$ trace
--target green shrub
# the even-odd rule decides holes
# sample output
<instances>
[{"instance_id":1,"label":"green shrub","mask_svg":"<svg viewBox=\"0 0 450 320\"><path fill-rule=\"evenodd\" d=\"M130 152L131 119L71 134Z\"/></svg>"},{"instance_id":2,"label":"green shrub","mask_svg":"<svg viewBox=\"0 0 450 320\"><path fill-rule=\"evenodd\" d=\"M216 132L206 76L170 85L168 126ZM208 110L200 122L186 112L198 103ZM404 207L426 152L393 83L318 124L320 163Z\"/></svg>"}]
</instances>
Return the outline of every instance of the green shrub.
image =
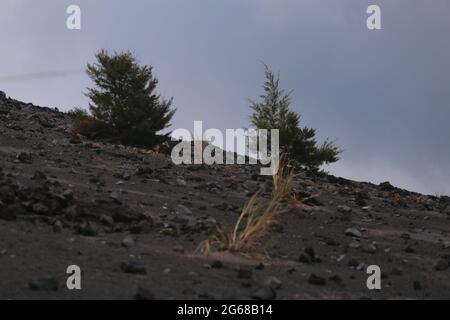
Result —
<instances>
[{"instance_id":1,"label":"green shrub","mask_svg":"<svg viewBox=\"0 0 450 320\"><path fill-rule=\"evenodd\" d=\"M87 117L89 116L88 112L84 109L77 107L75 107L67 112L67 113L71 119L77 119Z\"/></svg>"},{"instance_id":2,"label":"green shrub","mask_svg":"<svg viewBox=\"0 0 450 320\"><path fill-rule=\"evenodd\" d=\"M84 119L77 125L80 130L99 130L90 134L98 137L106 134L108 138L124 144L150 147L162 139L156 134L170 125L170 121L176 111L172 107L172 99L163 99L159 94L155 93L158 80L154 77L150 66L140 66L132 53L128 52L116 53L110 56L105 49L96 54L97 63L87 65L87 73L96 86L88 89L87 96L90 100L90 109L93 119Z\"/></svg>"}]
</instances>

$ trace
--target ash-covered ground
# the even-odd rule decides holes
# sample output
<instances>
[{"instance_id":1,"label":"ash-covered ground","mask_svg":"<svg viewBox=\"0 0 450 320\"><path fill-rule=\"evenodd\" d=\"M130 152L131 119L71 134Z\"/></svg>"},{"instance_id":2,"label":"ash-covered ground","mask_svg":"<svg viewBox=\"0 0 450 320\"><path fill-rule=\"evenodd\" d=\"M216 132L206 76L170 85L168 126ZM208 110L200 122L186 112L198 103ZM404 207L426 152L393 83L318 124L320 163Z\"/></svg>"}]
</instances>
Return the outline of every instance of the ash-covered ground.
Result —
<instances>
[{"instance_id":1,"label":"ash-covered ground","mask_svg":"<svg viewBox=\"0 0 450 320\"><path fill-rule=\"evenodd\" d=\"M255 255L214 253L206 258L195 251L219 223L225 231L232 228L244 203L258 190L269 199L272 186L271 178L258 175L259 169L253 166L174 166L166 154L87 140L71 133L69 116L58 111L16 101L0 94L0 299L313 299L413 299L450 298L450 198L421 195L396 188L388 183L377 185L356 182L330 176L315 178L300 172L293 189L299 199L309 199L304 208L284 204L284 210L254 251ZM68 290L66 269L69 265L78 265L82 271L82 290ZM382 269L381 290L370 291L366 285L368 265L377 265Z\"/></svg>"}]
</instances>

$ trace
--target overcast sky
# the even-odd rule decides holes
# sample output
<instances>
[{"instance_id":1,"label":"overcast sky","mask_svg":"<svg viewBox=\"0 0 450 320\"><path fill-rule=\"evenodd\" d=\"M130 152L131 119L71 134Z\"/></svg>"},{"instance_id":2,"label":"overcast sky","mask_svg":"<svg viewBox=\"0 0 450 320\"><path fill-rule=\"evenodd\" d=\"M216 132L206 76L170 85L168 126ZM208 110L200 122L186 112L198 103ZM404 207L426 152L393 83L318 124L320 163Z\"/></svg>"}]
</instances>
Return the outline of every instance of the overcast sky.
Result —
<instances>
[{"instance_id":1,"label":"overcast sky","mask_svg":"<svg viewBox=\"0 0 450 320\"><path fill-rule=\"evenodd\" d=\"M193 130L193 120L203 120L206 128L231 128L248 127L249 110L247 99L259 97L263 80L262 60L281 74L282 85L287 89L293 89L293 109L302 114L302 124L317 128L321 138L332 137L344 150L341 161L328 169L331 173L348 178L375 182L390 181L397 186L432 194L450 194L450 18L450 0L444 0L199 0L38 0L0 0L0 90L17 99L67 110L74 106L86 107L88 102L83 93L90 83L83 71L87 62L92 62L94 53L102 48L118 51L132 49L142 63L153 65L160 80L160 92L167 97L173 96L178 111L173 121L173 129L182 127ZM78 4L82 10L82 31L69 31L66 27L66 8L71 4ZM378 4L382 11L382 30L370 31L366 28L366 10L369 4Z\"/></svg>"}]
</instances>

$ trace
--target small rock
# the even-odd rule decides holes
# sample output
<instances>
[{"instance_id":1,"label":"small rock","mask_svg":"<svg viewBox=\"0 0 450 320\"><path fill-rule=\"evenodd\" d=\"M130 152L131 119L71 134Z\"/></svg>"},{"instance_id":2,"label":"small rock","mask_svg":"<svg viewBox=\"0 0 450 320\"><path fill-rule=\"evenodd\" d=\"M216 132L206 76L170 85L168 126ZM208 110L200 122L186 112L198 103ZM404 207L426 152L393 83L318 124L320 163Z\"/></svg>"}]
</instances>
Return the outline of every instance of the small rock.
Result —
<instances>
[{"instance_id":1,"label":"small rock","mask_svg":"<svg viewBox=\"0 0 450 320\"><path fill-rule=\"evenodd\" d=\"M48 207L44 204L40 202L35 204L32 207L32 211L36 213L36 214L43 215L47 215L49 212L50 211Z\"/></svg>"},{"instance_id":2,"label":"small rock","mask_svg":"<svg viewBox=\"0 0 450 320\"><path fill-rule=\"evenodd\" d=\"M270 287L262 287L257 289L252 293L251 298L257 300L274 300L276 297L276 292Z\"/></svg>"},{"instance_id":3,"label":"small rock","mask_svg":"<svg viewBox=\"0 0 450 320\"><path fill-rule=\"evenodd\" d=\"M400 268L397 267L395 268L391 271L392 276L393 275L398 276L402 276L403 274L403 270Z\"/></svg>"},{"instance_id":4,"label":"small rock","mask_svg":"<svg viewBox=\"0 0 450 320\"><path fill-rule=\"evenodd\" d=\"M119 204L122 204L121 197L119 193L114 191L115 192L111 192L109 196L112 200L115 200L113 201Z\"/></svg>"},{"instance_id":5,"label":"small rock","mask_svg":"<svg viewBox=\"0 0 450 320\"><path fill-rule=\"evenodd\" d=\"M371 254L375 254L377 250L377 247L373 244L371 244L367 246L363 249L363 252Z\"/></svg>"},{"instance_id":6,"label":"small rock","mask_svg":"<svg viewBox=\"0 0 450 320\"><path fill-rule=\"evenodd\" d=\"M382 182L384 183L380 183L379 186L382 191L394 191L396 188L389 182Z\"/></svg>"},{"instance_id":7,"label":"small rock","mask_svg":"<svg viewBox=\"0 0 450 320\"><path fill-rule=\"evenodd\" d=\"M348 246L348 247L353 249L357 249L361 247L361 243L357 241L351 241Z\"/></svg>"},{"instance_id":8,"label":"small rock","mask_svg":"<svg viewBox=\"0 0 450 320\"><path fill-rule=\"evenodd\" d=\"M221 261L217 260L213 261L211 264L211 268L216 269L221 269L223 267L223 263Z\"/></svg>"},{"instance_id":9,"label":"small rock","mask_svg":"<svg viewBox=\"0 0 450 320\"><path fill-rule=\"evenodd\" d=\"M32 162L32 158L31 154L24 152L20 152L20 153L16 155L16 160L21 163L27 164L31 164Z\"/></svg>"},{"instance_id":10,"label":"small rock","mask_svg":"<svg viewBox=\"0 0 450 320\"><path fill-rule=\"evenodd\" d=\"M153 292L147 289L139 287L135 295L135 300L155 300L155 296Z\"/></svg>"},{"instance_id":11,"label":"small rock","mask_svg":"<svg viewBox=\"0 0 450 320\"><path fill-rule=\"evenodd\" d=\"M420 282L418 280L414 280L413 285L414 290L418 291L422 290L422 286Z\"/></svg>"},{"instance_id":12,"label":"small rock","mask_svg":"<svg viewBox=\"0 0 450 320\"><path fill-rule=\"evenodd\" d=\"M274 290L280 289L282 285L282 281L277 278L272 276L270 277L269 277L264 281L264 285L273 289Z\"/></svg>"},{"instance_id":13,"label":"small rock","mask_svg":"<svg viewBox=\"0 0 450 320\"><path fill-rule=\"evenodd\" d=\"M358 229L354 228L349 228L345 231L345 235L348 236L354 237L357 238L361 238L362 236L361 232Z\"/></svg>"},{"instance_id":14,"label":"small rock","mask_svg":"<svg viewBox=\"0 0 450 320\"><path fill-rule=\"evenodd\" d=\"M407 253L416 253L416 251L410 246L406 246L408 247L405 247L404 251Z\"/></svg>"},{"instance_id":15,"label":"small rock","mask_svg":"<svg viewBox=\"0 0 450 320\"><path fill-rule=\"evenodd\" d=\"M305 264L311 264L312 262L310 256L304 253L303 253L301 254L300 255L298 261Z\"/></svg>"},{"instance_id":16,"label":"small rock","mask_svg":"<svg viewBox=\"0 0 450 320\"><path fill-rule=\"evenodd\" d=\"M78 227L78 233L81 235L88 237L94 237L98 235L98 232L96 228L89 222L86 222L84 223Z\"/></svg>"},{"instance_id":17,"label":"small rock","mask_svg":"<svg viewBox=\"0 0 450 320\"><path fill-rule=\"evenodd\" d=\"M448 261L447 261L443 259L439 259L433 266L436 271L443 271L448 269L449 265Z\"/></svg>"},{"instance_id":18,"label":"small rock","mask_svg":"<svg viewBox=\"0 0 450 320\"><path fill-rule=\"evenodd\" d=\"M178 205L175 212L176 212L177 215L192 215L192 211L190 209L183 205Z\"/></svg>"},{"instance_id":19,"label":"small rock","mask_svg":"<svg viewBox=\"0 0 450 320\"><path fill-rule=\"evenodd\" d=\"M57 220L54 224L53 227L53 231L57 233L60 233L62 231L63 227L63 225L61 221Z\"/></svg>"},{"instance_id":20,"label":"small rock","mask_svg":"<svg viewBox=\"0 0 450 320\"><path fill-rule=\"evenodd\" d=\"M352 212L352 209L350 207L346 206L338 206L337 209L338 212L344 213L348 213Z\"/></svg>"},{"instance_id":21,"label":"small rock","mask_svg":"<svg viewBox=\"0 0 450 320\"><path fill-rule=\"evenodd\" d=\"M255 266L255 270L263 270L265 269L265 265L261 262L259 263L257 263L259 264Z\"/></svg>"},{"instance_id":22,"label":"small rock","mask_svg":"<svg viewBox=\"0 0 450 320\"><path fill-rule=\"evenodd\" d=\"M326 285L326 279L321 277L314 274L311 274L309 278L308 279L308 283L313 284L311 285L316 285L321 286Z\"/></svg>"},{"instance_id":23,"label":"small rock","mask_svg":"<svg viewBox=\"0 0 450 320\"><path fill-rule=\"evenodd\" d=\"M338 284L341 284L342 282L342 278L338 275L334 275L330 277L329 280L334 282Z\"/></svg>"},{"instance_id":24,"label":"small rock","mask_svg":"<svg viewBox=\"0 0 450 320\"><path fill-rule=\"evenodd\" d=\"M122 241L121 243L123 247L128 248L134 247L135 245L135 241L134 237L130 236L126 236Z\"/></svg>"},{"instance_id":25,"label":"small rock","mask_svg":"<svg viewBox=\"0 0 450 320\"><path fill-rule=\"evenodd\" d=\"M81 144L82 142L82 140L78 135L74 134L70 137L69 142L69 143L74 144Z\"/></svg>"},{"instance_id":26,"label":"small rock","mask_svg":"<svg viewBox=\"0 0 450 320\"><path fill-rule=\"evenodd\" d=\"M318 262L321 262L321 258L320 260L316 255L314 248L310 247L305 249L304 248L304 253L302 253L299 257L299 262L301 262L307 264Z\"/></svg>"},{"instance_id":27,"label":"small rock","mask_svg":"<svg viewBox=\"0 0 450 320\"><path fill-rule=\"evenodd\" d=\"M181 254L184 254L185 252L185 251L184 247L180 246L176 246L174 247L173 248L173 252Z\"/></svg>"},{"instance_id":28,"label":"small rock","mask_svg":"<svg viewBox=\"0 0 450 320\"><path fill-rule=\"evenodd\" d=\"M100 216L100 222L104 224L105 225L109 226L113 226L115 222L114 221L113 217L106 215L105 216L104 214Z\"/></svg>"},{"instance_id":29,"label":"small rock","mask_svg":"<svg viewBox=\"0 0 450 320\"><path fill-rule=\"evenodd\" d=\"M29 281L29 287L31 290L38 291L57 291L59 287L59 283L58 282L54 277L48 276L49 277L36 278Z\"/></svg>"},{"instance_id":30,"label":"small rock","mask_svg":"<svg viewBox=\"0 0 450 320\"><path fill-rule=\"evenodd\" d=\"M237 275L239 279L251 279L252 277L252 270L248 269L244 269L240 268L242 269L238 269L238 275Z\"/></svg>"},{"instance_id":31,"label":"small rock","mask_svg":"<svg viewBox=\"0 0 450 320\"><path fill-rule=\"evenodd\" d=\"M122 262L121 265L121 269L124 273L135 274L146 275L147 273L146 267L143 263L134 261L132 262Z\"/></svg>"}]
</instances>

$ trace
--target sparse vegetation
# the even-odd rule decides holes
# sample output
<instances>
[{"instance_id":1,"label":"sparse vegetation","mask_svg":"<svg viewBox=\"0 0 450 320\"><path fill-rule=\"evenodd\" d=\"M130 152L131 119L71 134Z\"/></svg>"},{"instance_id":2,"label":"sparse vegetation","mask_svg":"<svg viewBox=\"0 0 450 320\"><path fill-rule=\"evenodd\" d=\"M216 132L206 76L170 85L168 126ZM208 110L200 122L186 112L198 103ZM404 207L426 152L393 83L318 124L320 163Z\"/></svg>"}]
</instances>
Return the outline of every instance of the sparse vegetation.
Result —
<instances>
[{"instance_id":1,"label":"sparse vegetation","mask_svg":"<svg viewBox=\"0 0 450 320\"><path fill-rule=\"evenodd\" d=\"M74 108L68 111L68 115L73 119L78 119L86 117L90 116L89 115L89 113L84 109L77 107Z\"/></svg>"},{"instance_id":2,"label":"sparse vegetation","mask_svg":"<svg viewBox=\"0 0 450 320\"><path fill-rule=\"evenodd\" d=\"M203 254L208 255L214 247L218 247L219 249L231 252L240 252L254 247L265 234L270 225L281 212L281 204L290 197L293 181L295 175L292 169L288 169L286 165L280 163L280 168L277 174L273 176L273 189L271 199L265 202L259 193L254 194L244 206L238 219L232 230L226 231L219 227L204 241L199 245L199 251Z\"/></svg>"},{"instance_id":3,"label":"sparse vegetation","mask_svg":"<svg viewBox=\"0 0 450 320\"><path fill-rule=\"evenodd\" d=\"M253 112L251 116L251 121L252 125L259 129L279 129L280 137L280 146L281 152L285 154L288 159L298 165L314 171L317 171L321 165L335 162L339 160L340 149L334 145L334 143L328 139L319 146L316 139L316 130L308 127L300 127L300 115L290 110L291 100L291 92L287 93L280 88L280 78L273 73L266 64L265 67L265 74L266 80L263 87L265 93L261 96L262 102L250 101Z\"/></svg>"},{"instance_id":4,"label":"sparse vegetation","mask_svg":"<svg viewBox=\"0 0 450 320\"><path fill-rule=\"evenodd\" d=\"M87 96L91 99L90 108L91 116L83 113L78 110L73 111L75 118L73 127L76 132L91 137L101 137L129 145L150 147L164 139L156 133L168 127L176 109L172 109L172 99L165 99L155 92L159 80L153 76L152 67L139 65L135 56L130 52L115 53L110 56L107 51L103 50L96 54L97 63L87 65L87 73L96 86L88 89Z\"/></svg>"}]
</instances>

